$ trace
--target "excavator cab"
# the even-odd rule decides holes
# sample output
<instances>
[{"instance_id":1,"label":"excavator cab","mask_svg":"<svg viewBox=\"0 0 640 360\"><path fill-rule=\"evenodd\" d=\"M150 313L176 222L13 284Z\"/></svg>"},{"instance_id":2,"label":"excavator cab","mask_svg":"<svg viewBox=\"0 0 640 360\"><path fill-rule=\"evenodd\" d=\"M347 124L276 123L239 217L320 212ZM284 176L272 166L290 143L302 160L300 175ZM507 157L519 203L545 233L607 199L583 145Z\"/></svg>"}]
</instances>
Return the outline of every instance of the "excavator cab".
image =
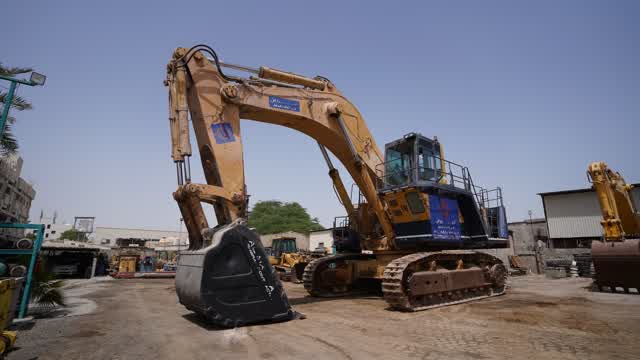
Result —
<instances>
[{"instance_id":1,"label":"excavator cab","mask_svg":"<svg viewBox=\"0 0 640 360\"><path fill-rule=\"evenodd\" d=\"M396 244L401 248L418 248L430 250L458 248L462 249L508 247L506 217L500 188L487 190L474 184L468 168L444 159L443 145L435 138L428 138L417 133L409 133L400 139L385 145L385 162L377 168L380 179L378 183L378 190L391 211L393 225L396 235Z\"/></svg>"},{"instance_id":2,"label":"excavator cab","mask_svg":"<svg viewBox=\"0 0 640 360\"><path fill-rule=\"evenodd\" d=\"M294 238L278 238L273 240L272 245L269 251L269 255L275 258L279 258L284 253L293 253L297 252L296 239Z\"/></svg>"},{"instance_id":3,"label":"excavator cab","mask_svg":"<svg viewBox=\"0 0 640 360\"><path fill-rule=\"evenodd\" d=\"M440 143L435 139L430 139L414 133L409 133L403 138L386 145L384 170L385 176L385 187L390 188L407 185L422 181L440 182L443 174L442 169L442 160Z\"/></svg>"}]
</instances>

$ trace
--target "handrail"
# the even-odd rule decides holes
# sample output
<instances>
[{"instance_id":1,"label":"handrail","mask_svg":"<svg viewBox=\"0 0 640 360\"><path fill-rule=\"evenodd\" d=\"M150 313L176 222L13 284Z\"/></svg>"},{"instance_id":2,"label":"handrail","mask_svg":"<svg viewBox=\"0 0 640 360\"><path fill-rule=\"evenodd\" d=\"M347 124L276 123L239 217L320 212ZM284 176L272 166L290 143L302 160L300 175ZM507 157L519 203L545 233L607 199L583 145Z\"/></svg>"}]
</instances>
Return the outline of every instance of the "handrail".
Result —
<instances>
[{"instance_id":1,"label":"handrail","mask_svg":"<svg viewBox=\"0 0 640 360\"><path fill-rule=\"evenodd\" d=\"M433 156L434 162L439 164L443 162L445 163L445 169L432 168L427 166L414 166L402 169L385 174L386 165L395 160L390 161L379 164L375 167L376 176L380 178L382 187L388 186L390 182L389 179L393 176L400 176L406 178L405 182L409 182L416 170L424 170L433 172L434 176L433 181L441 184L443 179L447 180L450 185L466 190L470 190L471 184L469 183L468 170L466 167L450 161L441 158L437 156ZM396 183L390 185L401 185Z\"/></svg>"},{"instance_id":2,"label":"handrail","mask_svg":"<svg viewBox=\"0 0 640 360\"><path fill-rule=\"evenodd\" d=\"M400 168L389 173L385 173L387 164L398 160L393 160L376 165L375 170L377 179L378 177L377 186L379 190L391 186L400 186L414 182L413 180L421 180L420 174L428 174L427 170L434 175L429 179L443 186L449 185L453 187L471 192L475 198L479 208L484 209L503 206L502 194L500 188L490 189L475 185L468 167L453 162L448 160L444 160L445 165L445 169L440 169L423 166L421 167L414 166L405 168ZM437 156L433 156L434 162L440 164L442 159ZM398 182L390 180L395 177L399 178ZM446 184L442 181L444 178L447 182Z\"/></svg>"}]
</instances>

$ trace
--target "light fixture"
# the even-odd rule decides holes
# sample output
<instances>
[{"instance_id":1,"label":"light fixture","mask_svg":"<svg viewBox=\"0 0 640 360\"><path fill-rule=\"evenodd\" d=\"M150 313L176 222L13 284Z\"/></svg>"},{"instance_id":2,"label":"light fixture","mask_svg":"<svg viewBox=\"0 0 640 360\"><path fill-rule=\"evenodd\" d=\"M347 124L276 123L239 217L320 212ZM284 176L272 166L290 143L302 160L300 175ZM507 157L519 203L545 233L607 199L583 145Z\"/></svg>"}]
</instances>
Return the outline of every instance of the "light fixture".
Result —
<instances>
[{"instance_id":1,"label":"light fixture","mask_svg":"<svg viewBox=\"0 0 640 360\"><path fill-rule=\"evenodd\" d=\"M33 85L43 86L44 85L46 80L46 76L42 74L36 72L32 72L31 74L30 81Z\"/></svg>"}]
</instances>

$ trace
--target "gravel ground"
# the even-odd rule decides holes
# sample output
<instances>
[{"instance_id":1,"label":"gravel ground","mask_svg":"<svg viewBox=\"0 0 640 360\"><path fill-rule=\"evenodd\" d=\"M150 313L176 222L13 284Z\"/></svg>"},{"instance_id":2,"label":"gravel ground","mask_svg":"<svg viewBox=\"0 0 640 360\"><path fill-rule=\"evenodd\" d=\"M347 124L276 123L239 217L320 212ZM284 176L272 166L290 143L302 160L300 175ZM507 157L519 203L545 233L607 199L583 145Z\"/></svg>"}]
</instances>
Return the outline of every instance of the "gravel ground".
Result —
<instances>
[{"instance_id":1,"label":"gravel ground","mask_svg":"<svg viewBox=\"0 0 640 360\"><path fill-rule=\"evenodd\" d=\"M511 279L512 286L507 295L464 304L415 313L403 313L386 310L385 302L379 298L318 299L307 297L302 285L286 283L285 287L295 309L307 315L305 320L224 330L209 326L178 304L172 279L147 279L92 282L74 287L83 291L72 300L97 306L83 305L82 311L51 319L39 319L31 330L20 332L16 350L9 354L9 359L230 359L262 358L267 359L505 359L638 359L640 352L640 295L597 293L588 291L590 280L584 279L549 280L537 275Z\"/></svg>"}]
</instances>

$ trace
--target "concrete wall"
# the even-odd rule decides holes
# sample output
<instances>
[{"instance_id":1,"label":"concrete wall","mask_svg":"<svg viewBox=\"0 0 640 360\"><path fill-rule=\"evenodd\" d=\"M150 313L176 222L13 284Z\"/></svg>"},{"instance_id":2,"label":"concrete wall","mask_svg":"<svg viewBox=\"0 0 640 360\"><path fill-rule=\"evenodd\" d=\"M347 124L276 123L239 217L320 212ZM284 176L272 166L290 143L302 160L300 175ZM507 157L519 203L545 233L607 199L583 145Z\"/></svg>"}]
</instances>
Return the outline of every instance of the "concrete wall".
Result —
<instances>
[{"instance_id":1,"label":"concrete wall","mask_svg":"<svg viewBox=\"0 0 640 360\"><path fill-rule=\"evenodd\" d=\"M540 240L546 243L548 236L547 225L545 219L534 219L531 221L527 220L525 221L509 223L508 228L512 243L511 244L514 249L516 254L531 254L535 251L536 241Z\"/></svg>"},{"instance_id":2,"label":"concrete wall","mask_svg":"<svg viewBox=\"0 0 640 360\"><path fill-rule=\"evenodd\" d=\"M327 230L314 231L309 234L309 250L314 250L320 246L320 242L324 244L321 246L330 250L333 245L332 229L325 229Z\"/></svg>"},{"instance_id":3,"label":"concrete wall","mask_svg":"<svg viewBox=\"0 0 640 360\"><path fill-rule=\"evenodd\" d=\"M546 223L543 219L535 219L532 221L526 221L509 223L509 232L512 239L512 243L521 262L525 266L533 273L537 272L536 258L535 253L537 249L540 254L539 256L541 263L538 268L544 270L544 260L564 258L572 259L574 254L582 254L591 252L589 247L571 248L551 248L551 240L548 241ZM536 244L542 245L538 249L535 248Z\"/></svg>"},{"instance_id":4,"label":"concrete wall","mask_svg":"<svg viewBox=\"0 0 640 360\"><path fill-rule=\"evenodd\" d=\"M555 249L543 248L543 258L547 260L550 259L556 259L560 258L573 259L573 254L586 254L591 252L591 248L579 248Z\"/></svg>"},{"instance_id":5,"label":"concrete wall","mask_svg":"<svg viewBox=\"0 0 640 360\"><path fill-rule=\"evenodd\" d=\"M272 239L283 238L296 238L296 245L298 249L303 250L310 250L309 241L309 235L290 231L288 232L280 233L263 235L259 236L264 247L272 247Z\"/></svg>"}]
</instances>

